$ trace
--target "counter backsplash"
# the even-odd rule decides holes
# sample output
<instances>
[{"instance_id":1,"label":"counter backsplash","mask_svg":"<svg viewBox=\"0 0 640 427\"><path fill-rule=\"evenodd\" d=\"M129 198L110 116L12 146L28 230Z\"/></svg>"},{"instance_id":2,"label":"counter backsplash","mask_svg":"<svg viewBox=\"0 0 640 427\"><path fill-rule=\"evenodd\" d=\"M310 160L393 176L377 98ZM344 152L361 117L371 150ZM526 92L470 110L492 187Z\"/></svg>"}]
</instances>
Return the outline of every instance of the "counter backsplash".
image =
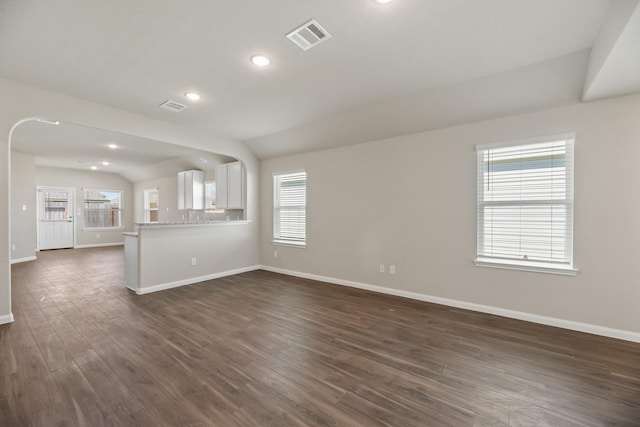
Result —
<instances>
[{"instance_id":1,"label":"counter backsplash","mask_svg":"<svg viewBox=\"0 0 640 427\"><path fill-rule=\"evenodd\" d=\"M197 210L188 210L188 217L185 218L185 222L204 221L217 221L232 220L230 221L243 220L244 218L244 213L242 209L235 210L227 209L220 212L209 212Z\"/></svg>"}]
</instances>

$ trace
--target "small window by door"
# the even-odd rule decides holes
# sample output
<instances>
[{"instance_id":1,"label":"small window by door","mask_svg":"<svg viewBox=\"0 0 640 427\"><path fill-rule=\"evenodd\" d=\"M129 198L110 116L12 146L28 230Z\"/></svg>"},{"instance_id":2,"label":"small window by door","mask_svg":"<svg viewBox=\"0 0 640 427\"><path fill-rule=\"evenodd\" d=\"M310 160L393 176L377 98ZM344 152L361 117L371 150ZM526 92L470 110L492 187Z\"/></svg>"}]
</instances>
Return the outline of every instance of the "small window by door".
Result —
<instances>
[{"instance_id":1,"label":"small window by door","mask_svg":"<svg viewBox=\"0 0 640 427\"><path fill-rule=\"evenodd\" d=\"M154 223L158 222L158 210L159 192L157 188L149 188L144 190L144 223Z\"/></svg>"}]
</instances>

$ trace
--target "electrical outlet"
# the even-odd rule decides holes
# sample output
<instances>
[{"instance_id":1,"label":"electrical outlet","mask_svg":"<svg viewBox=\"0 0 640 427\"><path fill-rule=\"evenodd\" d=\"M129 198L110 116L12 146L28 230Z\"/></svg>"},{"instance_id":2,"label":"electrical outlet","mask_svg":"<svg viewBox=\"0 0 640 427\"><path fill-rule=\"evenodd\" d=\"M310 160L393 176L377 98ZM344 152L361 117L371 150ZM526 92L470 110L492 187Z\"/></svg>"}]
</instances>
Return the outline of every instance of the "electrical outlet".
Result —
<instances>
[{"instance_id":1,"label":"electrical outlet","mask_svg":"<svg viewBox=\"0 0 640 427\"><path fill-rule=\"evenodd\" d=\"M197 260L196 257L192 257L191 260L191 265L194 266L197 264Z\"/></svg>"},{"instance_id":2,"label":"electrical outlet","mask_svg":"<svg viewBox=\"0 0 640 427\"><path fill-rule=\"evenodd\" d=\"M17 245L13 244L11 246L12 251L15 251L16 250L16 246Z\"/></svg>"},{"instance_id":3,"label":"electrical outlet","mask_svg":"<svg viewBox=\"0 0 640 427\"><path fill-rule=\"evenodd\" d=\"M384 264L380 264L379 267L379 271L380 273L384 273L385 271L385 266Z\"/></svg>"},{"instance_id":4,"label":"electrical outlet","mask_svg":"<svg viewBox=\"0 0 640 427\"><path fill-rule=\"evenodd\" d=\"M389 268L389 273L393 275L396 274L396 266L394 265L390 265Z\"/></svg>"},{"instance_id":5,"label":"electrical outlet","mask_svg":"<svg viewBox=\"0 0 640 427\"><path fill-rule=\"evenodd\" d=\"M22 211L27 211L27 205L22 205Z\"/></svg>"},{"instance_id":6,"label":"electrical outlet","mask_svg":"<svg viewBox=\"0 0 640 427\"><path fill-rule=\"evenodd\" d=\"M278 251L276 250L275 249L273 254L274 258L278 258Z\"/></svg>"},{"instance_id":7,"label":"electrical outlet","mask_svg":"<svg viewBox=\"0 0 640 427\"><path fill-rule=\"evenodd\" d=\"M96 234L96 238L100 238L100 234Z\"/></svg>"}]
</instances>

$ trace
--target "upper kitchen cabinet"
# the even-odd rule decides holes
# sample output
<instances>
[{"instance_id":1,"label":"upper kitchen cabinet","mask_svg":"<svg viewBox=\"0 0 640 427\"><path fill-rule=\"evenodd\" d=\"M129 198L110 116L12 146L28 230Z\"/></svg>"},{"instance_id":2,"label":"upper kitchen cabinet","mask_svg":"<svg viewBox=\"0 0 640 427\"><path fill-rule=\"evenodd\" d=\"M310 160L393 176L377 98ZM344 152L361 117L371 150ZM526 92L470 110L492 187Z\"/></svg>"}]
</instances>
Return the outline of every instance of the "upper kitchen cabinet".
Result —
<instances>
[{"instance_id":1,"label":"upper kitchen cabinet","mask_svg":"<svg viewBox=\"0 0 640 427\"><path fill-rule=\"evenodd\" d=\"M239 161L218 165L215 170L217 207L220 209L244 209L244 176L242 163Z\"/></svg>"},{"instance_id":2,"label":"upper kitchen cabinet","mask_svg":"<svg viewBox=\"0 0 640 427\"><path fill-rule=\"evenodd\" d=\"M204 209L204 172L200 170L191 170L178 173L178 210L200 210Z\"/></svg>"}]
</instances>

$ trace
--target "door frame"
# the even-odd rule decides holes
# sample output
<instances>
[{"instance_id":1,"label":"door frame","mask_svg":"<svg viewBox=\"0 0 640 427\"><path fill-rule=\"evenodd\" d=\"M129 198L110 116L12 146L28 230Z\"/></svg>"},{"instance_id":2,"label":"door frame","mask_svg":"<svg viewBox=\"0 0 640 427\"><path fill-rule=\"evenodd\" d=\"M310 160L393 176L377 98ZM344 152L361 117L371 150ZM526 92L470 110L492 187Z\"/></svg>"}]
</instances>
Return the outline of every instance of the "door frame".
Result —
<instances>
[{"instance_id":1,"label":"door frame","mask_svg":"<svg viewBox=\"0 0 640 427\"><path fill-rule=\"evenodd\" d=\"M72 248L76 247L76 213L76 188L74 187L40 185L36 185L36 204L37 208L36 225L37 225L36 232L37 240L36 251L38 252L41 250L40 245L40 233L41 215L43 207L41 205L41 200L39 194L42 191L68 191L70 195L69 208L71 219L71 229L73 244Z\"/></svg>"}]
</instances>

